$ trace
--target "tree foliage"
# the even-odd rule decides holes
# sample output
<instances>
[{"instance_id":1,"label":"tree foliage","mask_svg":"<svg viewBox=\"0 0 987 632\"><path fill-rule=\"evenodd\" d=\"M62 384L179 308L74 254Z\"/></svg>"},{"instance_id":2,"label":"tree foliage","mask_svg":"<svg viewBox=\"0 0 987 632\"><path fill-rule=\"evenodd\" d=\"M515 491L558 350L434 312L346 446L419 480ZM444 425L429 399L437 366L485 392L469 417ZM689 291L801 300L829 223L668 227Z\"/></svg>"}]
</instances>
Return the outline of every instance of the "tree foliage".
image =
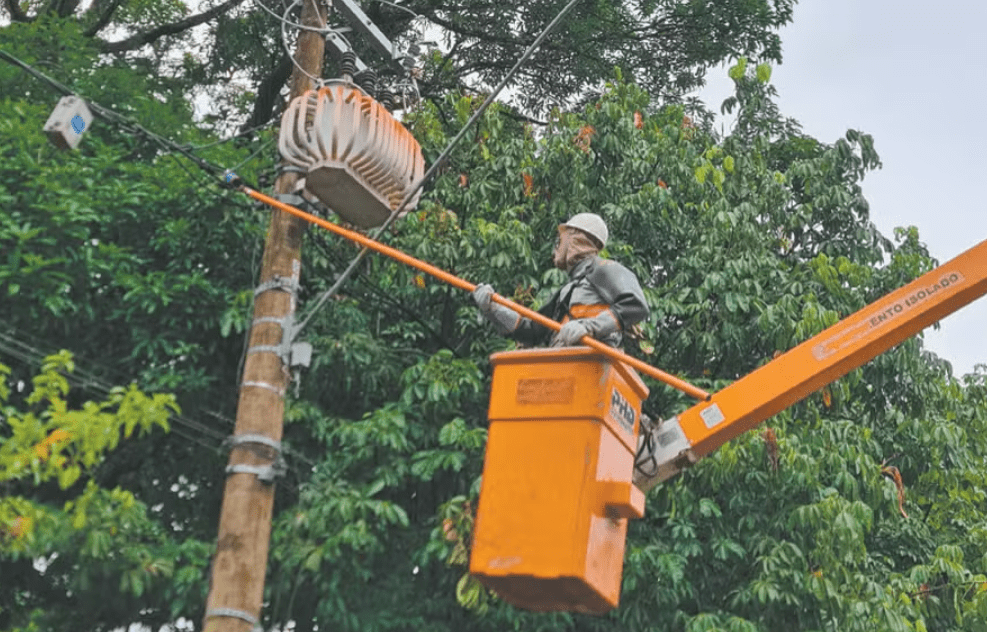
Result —
<instances>
[{"instance_id":1,"label":"tree foliage","mask_svg":"<svg viewBox=\"0 0 987 632\"><path fill-rule=\"evenodd\" d=\"M177 568L186 566L190 557L201 564L211 547L193 541L171 542L143 504L130 491L98 485L95 474L108 455L126 440L159 428L168 430L168 417L179 410L171 395L145 395L133 385L113 389L106 400L69 407L69 376L74 370L71 354L64 351L45 358L29 392L21 394L22 381L12 393L9 367L0 363L0 405L3 417L0 438L0 564L5 580L0 591L0 624L6 629L67 629L81 626L96 630L110 624L123 625L140 618L151 620L150 612L158 608L157 618L165 622L174 614L163 597L169 593L176 604L182 601L170 584Z\"/></svg>"},{"instance_id":2,"label":"tree foliage","mask_svg":"<svg viewBox=\"0 0 987 632\"><path fill-rule=\"evenodd\" d=\"M536 114L598 91L616 64L628 70L634 79L665 99L678 99L704 82L706 70L729 59L746 54L769 62L781 62L781 45L776 30L791 20L794 0L739 0L721 1L639 0L632 3L596 0L580 2L516 75L510 84L525 112ZM266 124L278 110L292 65L282 41L280 17L297 22L299 4L229 0L201 5L178 1L148 3L137 0L99 0L85 5L77 0L4 0L0 11L17 26L69 21L90 47L102 53L100 64L129 64L150 75L171 77L196 94L213 96L217 109L210 121L228 130L228 117L252 127ZM412 58L420 94L428 100L441 99L448 91L488 89L502 79L534 39L568 3L557 0L540 0L524 3L496 3L461 0L452 3L429 0L412 0L403 3L369 2L362 6L372 21L398 48ZM407 80L364 40L350 37L355 50L392 86ZM352 26L336 11L327 26L345 31ZM330 75L339 71L331 49L326 60Z\"/></svg>"},{"instance_id":3,"label":"tree foliage","mask_svg":"<svg viewBox=\"0 0 987 632\"><path fill-rule=\"evenodd\" d=\"M958 378L913 338L731 443L649 494L647 516L630 528L621 608L603 617L525 613L506 606L464 574L485 443L490 353L514 346L478 321L470 297L383 258L370 257L303 331L316 354L291 387L284 431L291 472L278 485L263 624L305 630L638 630L705 631L982 630L987 618L984 493L987 373ZM775 29L790 18L790 2L584 4L519 79L522 109L495 105L452 155L417 207L387 238L396 247L531 306L540 307L564 278L549 266L555 226L578 211L601 212L612 229L607 252L641 277L653 316L626 345L637 357L714 391L936 265L912 227L885 238L871 224L860 181L881 163L869 135L853 129L831 143L808 137L773 104L769 62L780 58ZM46 350L75 351L76 373L41 367L64 413L93 428L126 426L125 400L162 408L162 392L173 392L184 413L172 417L174 432L85 447L58 434L61 425L26 400L0 424L2 472L29 457L38 462L3 489L0 628L84 629L201 620L222 484L218 439L229 433L266 212L204 182L191 162L132 130L97 122L74 153L53 150L39 131L51 104L43 85L14 67L0 66L0 114L0 353L12 368L7 383L29 382ZM251 178L274 169L269 132L216 144L209 130L226 120L269 119L286 69L272 18L252 5L220 4L205 44L171 56L195 38L181 26L198 19L180 3L28 4L6 5L14 23L4 29L4 49L169 138L198 147L196 154ZM448 51L423 60L423 102L403 119L433 161L483 99L458 87L496 80L562 3L440 5L404 3L450 34ZM323 231L306 234L301 309L308 309L355 255L356 247ZM730 59L737 92L723 106L738 116L729 134L714 134L707 114L677 102L709 65ZM248 73L258 89L223 101L226 113L195 123L190 103L196 94L222 95L235 72ZM366 7L393 38L412 38L423 23L389 4ZM665 419L691 405L685 396L650 380L646 412ZM64 392L64 379L89 389L122 377L142 390L117 392L102 404L86 404L86 391ZM533 107L554 102L542 126L524 123Z\"/></svg>"}]
</instances>

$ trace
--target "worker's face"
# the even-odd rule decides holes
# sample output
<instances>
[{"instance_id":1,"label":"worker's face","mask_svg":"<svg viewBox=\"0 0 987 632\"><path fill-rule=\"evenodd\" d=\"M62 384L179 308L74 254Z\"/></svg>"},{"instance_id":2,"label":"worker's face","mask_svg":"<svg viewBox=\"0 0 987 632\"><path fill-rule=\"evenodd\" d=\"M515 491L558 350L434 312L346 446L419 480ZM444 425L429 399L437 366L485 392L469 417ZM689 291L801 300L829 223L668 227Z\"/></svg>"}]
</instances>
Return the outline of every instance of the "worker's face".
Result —
<instances>
[{"instance_id":1,"label":"worker's face","mask_svg":"<svg viewBox=\"0 0 987 632\"><path fill-rule=\"evenodd\" d=\"M568 245L571 240L572 230L564 226L558 226L558 233L553 252L553 263L558 269L566 270L566 254L568 249Z\"/></svg>"},{"instance_id":2,"label":"worker's face","mask_svg":"<svg viewBox=\"0 0 987 632\"><path fill-rule=\"evenodd\" d=\"M559 235L553 253L553 262L556 267L567 272L577 263L586 257L598 252L600 248L592 237L580 230L571 228L563 225L559 227Z\"/></svg>"}]
</instances>

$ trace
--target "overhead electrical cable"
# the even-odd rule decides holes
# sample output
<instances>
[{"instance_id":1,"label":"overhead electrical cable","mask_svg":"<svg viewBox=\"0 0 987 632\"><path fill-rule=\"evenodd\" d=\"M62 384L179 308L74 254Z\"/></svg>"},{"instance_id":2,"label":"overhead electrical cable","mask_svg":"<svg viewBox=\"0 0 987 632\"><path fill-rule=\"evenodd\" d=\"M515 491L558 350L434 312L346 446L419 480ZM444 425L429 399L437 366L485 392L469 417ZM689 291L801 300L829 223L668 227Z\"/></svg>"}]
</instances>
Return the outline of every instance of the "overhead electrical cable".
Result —
<instances>
[{"instance_id":1,"label":"overhead electrical cable","mask_svg":"<svg viewBox=\"0 0 987 632\"><path fill-rule=\"evenodd\" d=\"M169 421L175 422L170 429L178 436L192 442L214 453L220 452L221 443L206 442L201 435L191 433L185 428L187 424L185 420L174 415L169 415ZM109 393L90 378L74 373L65 375L67 381L77 387L85 389L90 388L95 388L105 394ZM32 356L19 353L0 342L0 350L13 357L27 363L38 363L38 359Z\"/></svg>"},{"instance_id":2,"label":"overhead electrical cable","mask_svg":"<svg viewBox=\"0 0 987 632\"><path fill-rule=\"evenodd\" d=\"M52 355L4 333L0 332L0 350L11 356L29 364L41 364L46 356ZM88 370L79 361L79 357L74 354L75 366L74 371L65 374L66 379L77 386L87 389L93 389L105 396L113 390L114 386L106 382L102 378ZM214 440L224 440L227 434L182 415L170 414L169 418L181 425L198 432ZM206 446L213 450L218 450L219 444Z\"/></svg>"},{"instance_id":3,"label":"overhead electrical cable","mask_svg":"<svg viewBox=\"0 0 987 632\"><path fill-rule=\"evenodd\" d=\"M228 137L202 145L194 145L188 144L184 146L191 151L199 151L210 148L230 142L234 140L248 136L256 132L261 131L273 126L278 123L278 119L273 119L265 123L251 128L240 131Z\"/></svg>"},{"instance_id":4,"label":"overhead electrical cable","mask_svg":"<svg viewBox=\"0 0 987 632\"><path fill-rule=\"evenodd\" d=\"M304 25L287 19L287 10L284 15L280 15L271 9L261 0L256 0L256 2L261 8L283 24L295 27L295 28L319 33L326 33L336 30L325 26L321 27L316 27ZM294 2L287 8L291 8L298 2Z\"/></svg>"},{"instance_id":5,"label":"overhead electrical cable","mask_svg":"<svg viewBox=\"0 0 987 632\"><path fill-rule=\"evenodd\" d=\"M167 150L165 153L177 153L183 155L212 177L223 176L228 170L198 156L191 152L232 140L247 133L265 127L261 126L246 131L217 142L198 147L191 145L183 145L170 140L148 129L137 122L123 115L117 113L82 95L79 95L84 98L91 111L97 116L112 123L130 133L144 136ZM78 95L76 91L41 72L28 64L0 49L0 58L22 69L63 95Z\"/></svg>"},{"instance_id":6,"label":"overhead electrical cable","mask_svg":"<svg viewBox=\"0 0 987 632\"><path fill-rule=\"evenodd\" d=\"M169 419L178 425L172 428L178 434L214 452L222 450L222 444L229 436L229 432L221 430L193 419L185 414L169 414ZM40 365L46 357L53 354L20 339L28 337L24 332L18 330L16 338L9 332L0 332L0 351L27 364ZM92 389L106 396L115 387L85 367L86 364L102 367L106 372L116 372L72 352L75 367L73 372L65 374L66 379L71 383L84 389ZM315 465L314 461L295 451L283 446L285 454L311 466ZM221 414L214 411L202 411L232 426L233 421ZM196 431L201 436L194 436L182 431L183 428ZM216 444L203 442L201 434L208 438Z\"/></svg>"},{"instance_id":7,"label":"overhead electrical cable","mask_svg":"<svg viewBox=\"0 0 987 632\"><path fill-rule=\"evenodd\" d=\"M218 432L213 428L184 416L171 413L169 417L169 422L175 422L169 427L169 432L199 446L216 455L222 455L228 434ZM0 351L29 365L40 365L48 354L43 351L0 332ZM114 388L97 376L87 371L78 360L85 360L73 353L74 371L65 375L66 380L71 384L84 390L89 389L95 390L105 396ZM285 456L304 462L313 471L317 464L307 457L282 444L282 450ZM293 482L285 480L282 484L295 493L299 493L301 480ZM203 411L209 415L232 424L232 420L214 411ZM24 332L18 331L18 335L22 336ZM194 430L201 434L190 433ZM103 366L96 363L91 363L97 366ZM210 439L205 440L203 434Z\"/></svg>"},{"instance_id":8,"label":"overhead electrical cable","mask_svg":"<svg viewBox=\"0 0 987 632\"><path fill-rule=\"evenodd\" d=\"M318 86L325 84L322 78L314 76L303 68L297 61L291 51L287 39L286 22L287 24L287 16L294 7L301 4L300 0L294 0L285 10L281 25L281 39L286 52L296 69L301 72L314 82ZM323 33L331 31L333 29L327 29L325 21L321 17L316 6L316 15L319 16L322 26L318 29L308 29ZM336 34L342 38L341 34Z\"/></svg>"},{"instance_id":9,"label":"overhead electrical cable","mask_svg":"<svg viewBox=\"0 0 987 632\"><path fill-rule=\"evenodd\" d=\"M580 0L571 0L542 31L464 125L460 131L451 141L422 177L407 194L402 202L390 215L383 225L378 228L371 238L377 240L397 218L408 204L439 169L470 128L483 114L522 66L563 18L577 5ZM331 296L337 293L342 284L349 278L370 249L364 247L353 259L349 265L340 275L332 286L320 298L294 331L295 336L302 330Z\"/></svg>"}]
</instances>

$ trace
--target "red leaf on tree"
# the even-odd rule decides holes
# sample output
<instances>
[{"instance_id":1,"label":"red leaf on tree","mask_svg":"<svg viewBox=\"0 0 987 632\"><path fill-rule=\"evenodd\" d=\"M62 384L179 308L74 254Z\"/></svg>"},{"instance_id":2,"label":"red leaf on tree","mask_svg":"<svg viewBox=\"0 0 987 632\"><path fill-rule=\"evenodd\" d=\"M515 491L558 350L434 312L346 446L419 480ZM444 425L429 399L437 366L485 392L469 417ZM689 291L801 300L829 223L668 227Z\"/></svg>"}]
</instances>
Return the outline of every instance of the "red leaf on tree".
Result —
<instances>
[{"instance_id":1,"label":"red leaf on tree","mask_svg":"<svg viewBox=\"0 0 987 632\"><path fill-rule=\"evenodd\" d=\"M897 467L893 466L884 466L881 471L883 475L888 476L893 480L897 489L899 510L903 517L908 518L908 516L903 506L905 498L905 492L902 477Z\"/></svg>"},{"instance_id":2,"label":"red leaf on tree","mask_svg":"<svg viewBox=\"0 0 987 632\"><path fill-rule=\"evenodd\" d=\"M634 124L637 129L643 129L643 117L639 111L635 111L634 116Z\"/></svg>"},{"instance_id":3,"label":"red leaf on tree","mask_svg":"<svg viewBox=\"0 0 987 632\"><path fill-rule=\"evenodd\" d=\"M770 467L773 471L777 471L779 466L779 448L776 435L773 429L769 427L763 431L762 437L765 443Z\"/></svg>"},{"instance_id":4,"label":"red leaf on tree","mask_svg":"<svg viewBox=\"0 0 987 632\"><path fill-rule=\"evenodd\" d=\"M528 196L532 195L533 187L533 177L526 173L522 173L522 177L524 184L524 195Z\"/></svg>"},{"instance_id":5,"label":"red leaf on tree","mask_svg":"<svg viewBox=\"0 0 987 632\"><path fill-rule=\"evenodd\" d=\"M588 153L589 151L592 137L595 133L595 127L588 125L581 128L581 129L573 140L573 143L580 147L584 152Z\"/></svg>"}]
</instances>

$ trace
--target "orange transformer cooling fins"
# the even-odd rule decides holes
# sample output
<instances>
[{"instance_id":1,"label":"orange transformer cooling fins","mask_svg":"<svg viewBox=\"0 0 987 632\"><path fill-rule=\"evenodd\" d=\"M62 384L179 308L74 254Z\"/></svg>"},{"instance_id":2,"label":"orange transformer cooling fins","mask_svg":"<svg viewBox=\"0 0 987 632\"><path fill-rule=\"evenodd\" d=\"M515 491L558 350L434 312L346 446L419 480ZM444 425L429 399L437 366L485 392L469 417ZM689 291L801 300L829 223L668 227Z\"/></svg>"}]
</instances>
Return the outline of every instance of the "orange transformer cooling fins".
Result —
<instances>
[{"instance_id":1,"label":"orange transformer cooling fins","mask_svg":"<svg viewBox=\"0 0 987 632\"><path fill-rule=\"evenodd\" d=\"M379 103L356 86L343 80L336 80L316 91L309 91L292 101L282 119L279 149L284 160L305 172L305 190L314 195L347 222L365 228L382 225L418 183L424 173L424 161L419 144L407 129ZM416 205L420 191L404 207L402 215Z\"/></svg>"}]
</instances>

